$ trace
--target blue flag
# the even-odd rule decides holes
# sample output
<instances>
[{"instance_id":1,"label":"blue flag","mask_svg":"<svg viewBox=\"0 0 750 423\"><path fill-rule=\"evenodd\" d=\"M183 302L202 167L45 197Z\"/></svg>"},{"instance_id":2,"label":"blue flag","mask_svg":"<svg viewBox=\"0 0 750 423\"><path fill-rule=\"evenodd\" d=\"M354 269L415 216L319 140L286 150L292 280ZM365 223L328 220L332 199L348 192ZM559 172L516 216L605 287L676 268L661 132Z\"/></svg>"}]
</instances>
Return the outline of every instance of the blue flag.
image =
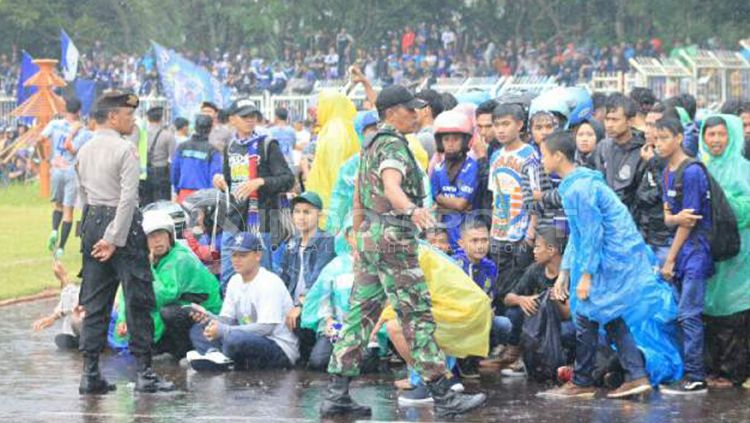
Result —
<instances>
[{"instance_id":1,"label":"blue flag","mask_svg":"<svg viewBox=\"0 0 750 423\"><path fill-rule=\"evenodd\" d=\"M184 58L179 54L152 41L157 66L166 97L170 100L172 107L172 117L185 117L190 120L199 112L200 104L205 101L210 101L221 107L227 107L230 102L231 90L222 84L204 68Z\"/></svg>"},{"instance_id":2,"label":"blue flag","mask_svg":"<svg viewBox=\"0 0 750 423\"><path fill-rule=\"evenodd\" d=\"M17 89L17 103L19 106L37 91L37 87L23 87L25 82L39 71L39 67L33 63L33 59L26 51L22 51L22 59L20 68L20 72Z\"/></svg>"},{"instance_id":3,"label":"blue flag","mask_svg":"<svg viewBox=\"0 0 750 423\"><path fill-rule=\"evenodd\" d=\"M76 96L81 102L81 114L87 117L95 100L96 94L96 85L94 80L78 78L74 83Z\"/></svg>"},{"instance_id":4,"label":"blue flag","mask_svg":"<svg viewBox=\"0 0 750 423\"><path fill-rule=\"evenodd\" d=\"M79 51L65 31L62 28L60 33L61 47L61 59L60 63L64 79L69 82L75 80L77 72L79 57Z\"/></svg>"}]
</instances>

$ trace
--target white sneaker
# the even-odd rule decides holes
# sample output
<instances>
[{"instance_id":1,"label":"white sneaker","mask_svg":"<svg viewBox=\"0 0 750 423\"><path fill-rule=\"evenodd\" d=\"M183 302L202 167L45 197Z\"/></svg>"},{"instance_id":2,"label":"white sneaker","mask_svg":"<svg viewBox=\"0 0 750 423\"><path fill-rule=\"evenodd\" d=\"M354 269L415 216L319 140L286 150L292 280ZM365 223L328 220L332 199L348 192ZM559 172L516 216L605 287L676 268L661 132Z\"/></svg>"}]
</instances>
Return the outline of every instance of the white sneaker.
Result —
<instances>
[{"instance_id":1,"label":"white sneaker","mask_svg":"<svg viewBox=\"0 0 750 423\"><path fill-rule=\"evenodd\" d=\"M187 353L186 357L188 362L193 369L200 372L201 371L218 372L230 370L233 363L231 359L219 351L214 349L207 351L204 356L194 350Z\"/></svg>"}]
</instances>

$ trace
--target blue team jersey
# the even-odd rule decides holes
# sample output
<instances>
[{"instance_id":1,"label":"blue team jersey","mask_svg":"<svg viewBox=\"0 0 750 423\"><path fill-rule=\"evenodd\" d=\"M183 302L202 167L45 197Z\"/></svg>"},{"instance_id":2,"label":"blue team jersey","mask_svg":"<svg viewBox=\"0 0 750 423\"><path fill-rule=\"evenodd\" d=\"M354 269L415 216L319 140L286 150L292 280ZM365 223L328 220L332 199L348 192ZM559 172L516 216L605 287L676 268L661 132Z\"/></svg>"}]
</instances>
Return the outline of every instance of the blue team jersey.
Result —
<instances>
[{"instance_id":1,"label":"blue team jersey","mask_svg":"<svg viewBox=\"0 0 750 423\"><path fill-rule=\"evenodd\" d=\"M443 196L451 198L459 198L467 200L473 206L475 206L476 194L478 183L479 174L477 161L468 156L452 181L449 175L447 166L445 161L438 163L433 170L430 180L432 192L432 196L435 200L439 196ZM457 241L460 237L460 226L466 214L466 213L455 212L442 215L441 222L446 224L451 245L455 252L458 247Z\"/></svg>"},{"instance_id":2,"label":"blue team jersey","mask_svg":"<svg viewBox=\"0 0 750 423\"><path fill-rule=\"evenodd\" d=\"M700 279L706 279L713 275L714 271L713 261L710 250L710 245L707 236L712 225L711 216L710 188L708 178L700 165L692 164L684 168L682 190L682 201L678 204L674 181L675 172L665 168L663 176L663 200L672 214L677 214L684 209L693 209L695 214L701 215L702 219L698 223L691 231L689 237L680 250L675 266L675 273L678 278L686 277Z\"/></svg>"}]
</instances>

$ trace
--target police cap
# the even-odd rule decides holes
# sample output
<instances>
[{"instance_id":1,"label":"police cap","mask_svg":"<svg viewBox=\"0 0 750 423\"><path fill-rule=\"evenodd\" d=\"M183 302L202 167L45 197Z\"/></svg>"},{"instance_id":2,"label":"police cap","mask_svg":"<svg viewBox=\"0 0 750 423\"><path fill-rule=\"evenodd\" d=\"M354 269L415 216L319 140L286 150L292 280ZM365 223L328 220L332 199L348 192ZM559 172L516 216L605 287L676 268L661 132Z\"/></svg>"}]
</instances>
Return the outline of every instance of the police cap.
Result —
<instances>
[{"instance_id":1,"label":"police cap","mask_svg":"<svg viewBox=\"0 0 750 423\"><path fill-rule=\"evenodd\" d=\"M95 106L96 109L104 109L124 107L125 108L137 108L139 104L139 100L137 96L131 93L127 93L120 91L111 91L101 95L96 101Z\"/></svg>"}]
</instances>

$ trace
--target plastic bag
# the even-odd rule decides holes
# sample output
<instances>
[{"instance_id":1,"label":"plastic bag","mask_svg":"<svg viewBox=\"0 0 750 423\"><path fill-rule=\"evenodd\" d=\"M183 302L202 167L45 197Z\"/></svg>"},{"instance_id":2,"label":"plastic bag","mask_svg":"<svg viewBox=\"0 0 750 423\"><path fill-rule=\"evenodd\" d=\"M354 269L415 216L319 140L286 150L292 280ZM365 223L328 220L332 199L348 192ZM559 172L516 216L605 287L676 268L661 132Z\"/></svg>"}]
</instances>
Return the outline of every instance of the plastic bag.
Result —
<instances>
[{"instance_id":1,"label":"plastic bag","mask_svg":"<svg viewBox=\"0 0 750 423\"><path fill-rule=\"evenodd\" d=\"M540 295L538 302L539 307L537 312L525 319L522 330L521 341L524 362L528 375L538 381L554 380L557 373L557 368L566 364L566 356L563 348L561 336L561 321L554 303L549 300L549 289Z\"/></svg>"},{"instance_id":2,"label":"plastic bag","mask_svg":"<svg viewBox=\"0 0 750 423\"><path fill-rule=\"evenodd\" d=\"M452 259L427 243L419 242L419 264L424 273L432 301L432 312L437 325L434 336L441 349L448 355L460 358L471 356L485 357L489 352L489 335L492 317L490 299ZM396 318L395 312L389 305L384 311L381 319L389 320Z\"/></svg>"}]
</instances>

